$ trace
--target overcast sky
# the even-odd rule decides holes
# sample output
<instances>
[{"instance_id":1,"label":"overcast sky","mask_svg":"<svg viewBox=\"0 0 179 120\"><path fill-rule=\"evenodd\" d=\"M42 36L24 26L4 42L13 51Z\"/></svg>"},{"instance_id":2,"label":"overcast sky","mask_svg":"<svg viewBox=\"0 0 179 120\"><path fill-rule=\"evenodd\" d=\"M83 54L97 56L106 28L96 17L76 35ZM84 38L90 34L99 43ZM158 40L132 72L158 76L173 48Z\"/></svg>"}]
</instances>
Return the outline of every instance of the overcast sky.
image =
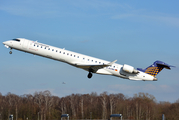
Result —
<instances>
[{"instance_id":1,"label":"overcast sky","mask_svg":"<svg viewBox=\"0 0 179 120\"><path fill-rule=\"evenodd\" d=\"M90 81L87 77L88 72L71 66L67 64L45 58L14 50L12 55L9 54L9 50L2 45L0 47L0 91L4 96L9 92L19 95L28 94L32 94L36 91L50 90L52 94L61 97L75 93L85 94L87 93L96 92L99 94L106 91L110 94L113 93L122 93L127 96L130 97L137 93L142 92L151 94L155 96L158 102L163 101L175 102L179 97L179 67L179 6L179 1L152 0L148 1L138 0L139 1L130 0L126 1L112 0L64 0L10 0L6 1L0 0L0 42L6 41L18 37L32 40L73 51L106 60L111 61L118 60L117 63L122 64L128 64L133 66L136 68L145 68L152 64L155 60L160 60L176 67L171 70L164 69L161 73L157 75L158 81L154 82L132 81L112 76L94 74ZM62 84L64 82L67 84Z\"/></svg>"}]
</instances>

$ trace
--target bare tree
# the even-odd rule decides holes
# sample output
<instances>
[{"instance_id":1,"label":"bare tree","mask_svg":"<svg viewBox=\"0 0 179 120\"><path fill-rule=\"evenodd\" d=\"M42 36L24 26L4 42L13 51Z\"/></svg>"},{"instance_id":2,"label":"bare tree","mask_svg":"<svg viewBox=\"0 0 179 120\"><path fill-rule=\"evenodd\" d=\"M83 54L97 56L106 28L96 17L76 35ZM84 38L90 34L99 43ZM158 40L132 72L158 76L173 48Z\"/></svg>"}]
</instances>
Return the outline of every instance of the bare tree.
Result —
<instances>
[{"instance_id":1,"label":"bare tree","mask_svg":"<svg viewBox=\"0 0 179 120\"><path fill-rule=\"evenodd\" d=\"M18 105L20 105L19 102L20 104L20 100L19 96L15 95L14 96L14 101L15 109L16 113L15 111L16 116L16 120L18 120Z\"/></svg>"},{"instance_id":2,"label":"bare tree","mask_svg":"<svg viewBox=\"0 0 179 120\"><path fill-rule=\"evenodd\" d=\"M13 100L12 94L9 92L6 96L6 100L8 104L8 117L11 113L11 111L13 104L14 101Z\"/></svg>"},{"instance_id":3,"label":"bare tree","mask_svg":"<svg viewBox=\"0 0 179 120\"><path fill-rule=\"evenodd\" d=\"M110 94L109 97L110 109L110 114L113 114L113 109L115 105L115 99L113 98L115 98L114 94Z\"/></svg>"},{"instance_id":4,"label":"bare tree","mask_svg":"<svg viewBox=\"0 0 179 120\"><path fill-rule=\"evenodd\" d=\"M50 91L47 90L43 92L44 100L44 105L45 103L44 110L44 120L46 120L46 113L48 113L50 117L50 110L53 104L53 98L50 92Z\"/></svg>"},{"instance_id":5,"label":"bare tree","mask_svg":"<svg viewBox=\"0 0 179 120\"><path fill-rule=\"evenodd\" d=\"M4 98L2 94L0 92L0 120L4 119L3 118L2 115L3 117L3 108Z\"/></svg>"},{"instance_id":6,"label":"bare tree","mask_svg":"<svg viewBox=\"0 0 179 120\"><path fill-rule=\"evenodd\" d=\"M104 93L100 94L101 98L102 110L102 119L106 119L107 111L107 107L106 109L107 105L107 92L102 92Z\"/></svg>"},{"instance_id":7,"label":"bare tree","mask_svg":"<svg viewBox=\"0 0 179 120\"><path fill-rule=\"evenodd\" d=\"M84 112L83 108L84 100L82 95L81 97L80 103L81 109L81 114L82 120L84 117Z\"/></svg>"},{"instance_id":8,"label":"bare tree","mask_svg":"<svg viewBox=\"0 0 179 120\"><path fill-rule=\"evenodd\" d=\"M39 107L40 111L39 112L41 116L41 120L44 120L43 116L44 110L44 99L43 92L38 92L40 93L36 92L34 94L34 101Z\"/></svg>"},{"instance_id":9,"label":"bare tree","mask_svg":"<svg viewBox=\"0 0 179 120\"><path fill-rule=\"evenodd\" d=\"M71 104L72 116L75 117L76 117L75 102L75 95L73 94L69 96L70 106Z\"/></svg>"},{"instance_id":10,"label":"bare tree","mask_svg":"<svg viewBox=\"0 0 179 120\"><path fill-rule=\"evenodd\" d=\"M60 99L59 102L59 107L61 111L61 114L66 114L67 110L66 112L65 98L64 97Z\"/></svg>"}]
</instances>

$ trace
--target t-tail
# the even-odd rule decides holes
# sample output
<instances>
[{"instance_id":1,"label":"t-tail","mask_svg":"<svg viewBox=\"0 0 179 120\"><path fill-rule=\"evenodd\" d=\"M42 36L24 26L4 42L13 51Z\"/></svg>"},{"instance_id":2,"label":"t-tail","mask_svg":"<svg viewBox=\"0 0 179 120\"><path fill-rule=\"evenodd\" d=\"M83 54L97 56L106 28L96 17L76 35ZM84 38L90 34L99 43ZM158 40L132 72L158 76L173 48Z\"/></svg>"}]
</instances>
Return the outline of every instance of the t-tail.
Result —
<instances>
[{"instance_id":1,"label":"t-tail","mask_svg":"<svg viewBox=\"0 0 179 120\"><path fill-rule=\"evenodd\" d=\"M156 76L163 68L170 69L172 68L170 67L175 67L170 65L169 65L161 61L155 61L154 63L145 69L137 68L137 70L144 72L151 75L152 76L156 77Z\"/></svg>"}]
</instances>

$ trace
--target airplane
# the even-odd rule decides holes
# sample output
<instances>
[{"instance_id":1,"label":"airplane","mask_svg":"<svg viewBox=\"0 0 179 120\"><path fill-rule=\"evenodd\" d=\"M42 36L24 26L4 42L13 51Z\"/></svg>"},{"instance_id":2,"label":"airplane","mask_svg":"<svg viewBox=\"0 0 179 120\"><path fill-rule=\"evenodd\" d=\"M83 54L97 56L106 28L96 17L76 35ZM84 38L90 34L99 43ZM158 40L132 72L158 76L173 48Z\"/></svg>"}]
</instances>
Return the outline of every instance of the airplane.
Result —
<instances>
[{"instance_id":1,"label":"airplane","mask_svg":"<svg viewBox=\"0 0 179 120\"><path fill-rule=\"evenodd\" d=\"M164 68L169 69L174 66L169 65L161 61L156 61L151 65L145 69L138 68L136 69L132 66L125 64L121 65L116 63L117 59L112 62L96 58L78 53L67 50L65 48L63 49L52 46L23 38L17 38L15 39L9 40L2 43L6 46L4 47L10 48L10 52L8 53L12 54L12 49L14 49L35 55L36 55L48 58L59 61L64 62L78 68L88 71L88 75L87 76L88 78L92 78L93 73L105 75L110 75L126 79L140 81L157 81L156 75Z\"/></svg>"}]
</instances>

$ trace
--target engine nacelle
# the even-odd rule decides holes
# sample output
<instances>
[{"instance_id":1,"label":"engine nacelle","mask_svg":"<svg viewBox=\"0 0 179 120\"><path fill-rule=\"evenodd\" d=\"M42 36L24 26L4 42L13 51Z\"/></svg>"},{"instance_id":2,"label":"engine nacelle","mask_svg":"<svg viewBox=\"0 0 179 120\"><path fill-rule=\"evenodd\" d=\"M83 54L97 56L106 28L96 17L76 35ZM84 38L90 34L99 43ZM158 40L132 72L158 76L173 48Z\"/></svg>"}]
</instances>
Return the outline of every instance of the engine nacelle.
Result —
<instances>
[{"instance_id":1,"label":"engine nacelle","mask_svg":"<svg viewBox=\"0 0 179 120\"><path fill-rule=\"evenodd\" d=\"M138 70L135 70L134 67L130 66L131 65L124 64L122 70L123 68L123 71L130 73L135 73L135 74L139 73Z\"/></svg>"}]
</instances>

